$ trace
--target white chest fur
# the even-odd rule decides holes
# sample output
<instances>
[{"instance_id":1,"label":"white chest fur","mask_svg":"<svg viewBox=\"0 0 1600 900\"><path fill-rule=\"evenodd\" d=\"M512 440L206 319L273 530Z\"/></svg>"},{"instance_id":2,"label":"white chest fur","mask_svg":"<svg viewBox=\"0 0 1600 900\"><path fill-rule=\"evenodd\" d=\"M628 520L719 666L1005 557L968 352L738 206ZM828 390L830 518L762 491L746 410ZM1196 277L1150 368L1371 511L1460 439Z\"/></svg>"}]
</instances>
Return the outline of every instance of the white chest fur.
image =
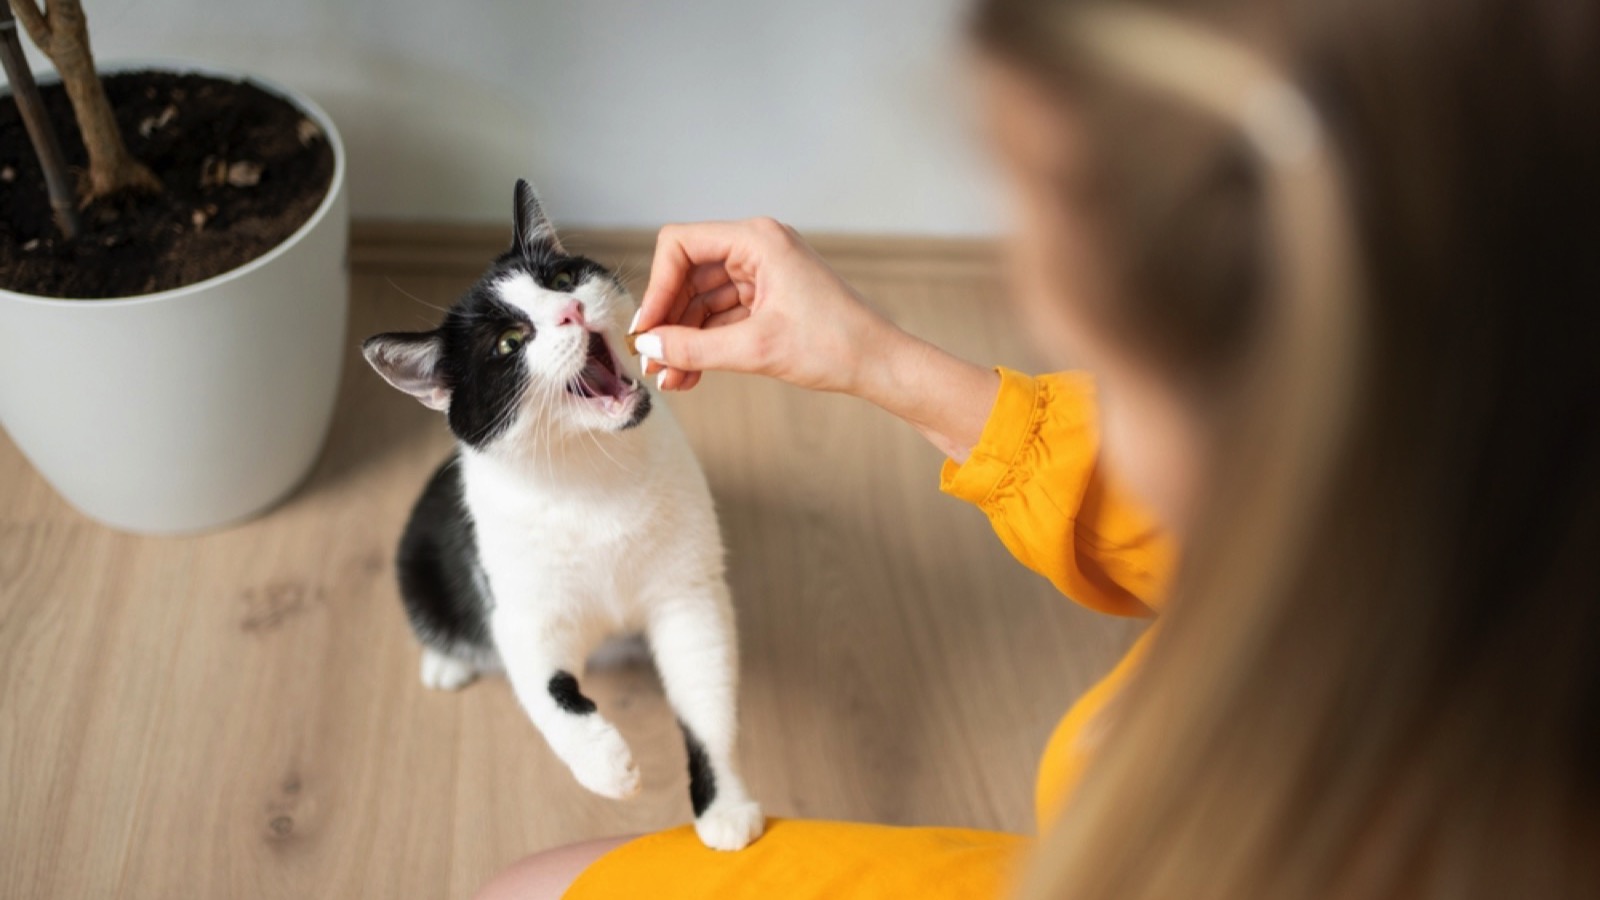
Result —
<instances>
[{"instance_id":1,"label":"white chest fur","mask_svg":"<svg viewBox=\"0 0 1600 900\"><path fill-rule=\"evenodd\" d=\"M697 831L708 846L726 850L741 849L763 831L760 807L750 799L734 765L738 655L731 602L723 578L723 549L707 483L681 431L663 408L639 428L597 438L605 443L526 453L515 458L461 451L465 498L474 519L480 558L496 603L491 622L496 646L521 703L552 746L583 785L604 796L627 797L639 789L639 771L619 734L578 691L572 675L600 642L623 631L645 633L667 694L689 742Z\"/></svg>"},{"instance_id":2,"label":"white chest fur","mask_svg":"<svg viewBox=\"0 0 1600 900\"><path fill-rule=\"evenodd\" d=\"M482 454L463 447L461 464L467 502L475 523L481 561L499 609L539 610L585 624L586 638L597 642L615 631L642 629L652 603L666 602L675 587L721 580L723 551L706 482L681 431L664 408L637 428L617 434L573 437L563 446L532 449L516 456Z\"/></svg>"}]
</instances>

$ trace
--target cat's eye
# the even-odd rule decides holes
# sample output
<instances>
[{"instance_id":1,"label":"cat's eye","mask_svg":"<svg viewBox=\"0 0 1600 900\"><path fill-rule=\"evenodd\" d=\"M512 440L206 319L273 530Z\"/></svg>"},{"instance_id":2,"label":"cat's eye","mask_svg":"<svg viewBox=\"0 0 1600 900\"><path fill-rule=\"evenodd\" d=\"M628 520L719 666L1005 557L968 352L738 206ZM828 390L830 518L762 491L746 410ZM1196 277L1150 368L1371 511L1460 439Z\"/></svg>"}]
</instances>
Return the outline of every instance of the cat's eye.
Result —
<instances>
[{"instance_id":1,"label":"cat's eye","mask_svg":"<svg viewBox=\"0 0 1600 900\"><path fill-rule=\"evenodd\" d=\"M500 334L496 347L496 355L502 357L512 354L522 347L526 340L526 334L521 328L510 328Z\"/></svg>"},{"instance_id":2,"label":"cat's eye","mask_svg":"<svg viewBox=\"0 0 1600 900\"><path fill-rule=\"evenodd\" d=\"M575 278L571 272L563 270L556 273L551 280L551 287L556 290L561 291L565 291L571 289L575 284Z\"/></svg>"}]
</instances>

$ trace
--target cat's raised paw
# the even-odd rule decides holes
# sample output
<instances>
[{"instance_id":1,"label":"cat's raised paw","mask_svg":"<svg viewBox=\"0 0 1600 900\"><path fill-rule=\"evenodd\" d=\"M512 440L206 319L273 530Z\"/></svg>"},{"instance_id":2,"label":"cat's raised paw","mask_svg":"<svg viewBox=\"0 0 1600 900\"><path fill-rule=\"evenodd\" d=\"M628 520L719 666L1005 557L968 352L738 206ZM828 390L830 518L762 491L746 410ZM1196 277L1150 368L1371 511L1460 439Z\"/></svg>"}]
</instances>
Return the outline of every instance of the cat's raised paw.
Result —
<instances>
[{"instance_id":1,"label":"cat's raised paw","mask_svg":"<svg viewBox=\"0 0 1600 900\"><path fill-rule=\"evenodd\" d=\"M606 723L595 723L601 727L595 728L581 756L568 762L577 781L592 792L613 799L626 799L638 794L642 784L641 773L628 746L614 727Z\"/></svg>"},{"instance_id":2,"label":"cat's raised paw","mask_svg":"<svg viewBox=\"0 0 1600 900\"><path fill-rule=\"evenodd\" d=\"M709 848L722 851L734 851L742 849L761 836L764 830L764 817L758 804L751 801L737 803L715 804L695 820L696 831L703 843Z\"/></svg>"},{"instance_id":3,"label":"cat's raised paw","mask_svg":"<svg viewBox=\"0 0 1600 900\"><path fill-rule=\"evenodd\" d=\"M421 668L421 682L428 689L453 691L461 689L477 678L477 669L470 663L447 655L428 647L422 649Z\"/></svg>"}]
</instances>

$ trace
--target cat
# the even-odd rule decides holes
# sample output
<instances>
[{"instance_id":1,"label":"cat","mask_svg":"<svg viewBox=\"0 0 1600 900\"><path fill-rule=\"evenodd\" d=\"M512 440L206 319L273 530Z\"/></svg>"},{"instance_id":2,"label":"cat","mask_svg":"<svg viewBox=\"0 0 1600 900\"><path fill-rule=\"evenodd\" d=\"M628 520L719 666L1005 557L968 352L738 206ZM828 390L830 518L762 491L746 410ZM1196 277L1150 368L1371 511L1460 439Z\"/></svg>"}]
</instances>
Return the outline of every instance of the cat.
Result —
<instances>
[{"instance_id":1,"label":"cat","mask_svg":"<svg viewBox=\"0 0 1600 900\"><path fill-rule=\"evenodd\" d=\"M598 262L566 252L530 185L520 179L515 187L513 243L454 305L433 332L376 334L362 344L365 358L388 383L444 414L458 445L418 498L399 546L396 566L405 610L421 646L421 679L428 688L459 690L483 672L504 671L528 716L583 787L618 800L637 793L641 776L628 745L579 687L584 661L607 638L643 633L688 747L691 804L699 837L710 848L737 851L761 835L765 821L735 768L737 644L720 531L704 474L678 425L618 356L622 316L634 302L618 278Z\"/></svg>"}]
</instances>

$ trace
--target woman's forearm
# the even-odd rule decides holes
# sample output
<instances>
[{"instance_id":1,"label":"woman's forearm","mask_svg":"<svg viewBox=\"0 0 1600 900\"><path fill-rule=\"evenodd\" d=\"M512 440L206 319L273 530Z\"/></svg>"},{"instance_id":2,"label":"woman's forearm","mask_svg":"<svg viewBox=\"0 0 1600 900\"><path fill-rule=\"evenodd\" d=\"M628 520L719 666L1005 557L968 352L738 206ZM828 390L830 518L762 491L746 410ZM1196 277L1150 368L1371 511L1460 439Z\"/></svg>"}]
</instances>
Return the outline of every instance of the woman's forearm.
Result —
<instances>
[{"instance_id":1,"label":"woman's forearm","mask_svg":"<svg viewBox=\"0 0 1600 900\"><path fill-rule=\"evenodd\" d=\"M979 441L999 389L1001 379L995 372L960 359L927 342L896 328L885 334L883 347L869 355L855 394L909 423L950 459L963 463Z\"/></svg>"}]
</instances>

